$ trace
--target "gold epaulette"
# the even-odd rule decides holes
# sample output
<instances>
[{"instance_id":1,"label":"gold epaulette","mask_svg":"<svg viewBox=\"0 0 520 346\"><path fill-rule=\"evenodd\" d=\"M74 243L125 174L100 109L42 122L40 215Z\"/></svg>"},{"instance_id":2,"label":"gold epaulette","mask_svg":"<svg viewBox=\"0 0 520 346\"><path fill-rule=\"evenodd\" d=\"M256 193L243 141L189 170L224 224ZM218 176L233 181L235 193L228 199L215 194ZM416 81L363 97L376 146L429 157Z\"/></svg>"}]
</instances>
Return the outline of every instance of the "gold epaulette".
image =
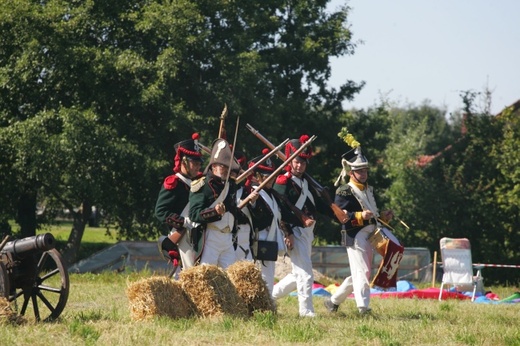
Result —
<instances>
[{"instance_id":1,"label":"gold epaulette","mask_svg":"<svg viewBox=\"0 0 520 346\"><path fill-rule=\"evenodd\" d=\"M206 177L204 176L200 178L191 182L190 192L196 192L200 190L205 184L205 181Z\"/></svg>"}]
</instances>

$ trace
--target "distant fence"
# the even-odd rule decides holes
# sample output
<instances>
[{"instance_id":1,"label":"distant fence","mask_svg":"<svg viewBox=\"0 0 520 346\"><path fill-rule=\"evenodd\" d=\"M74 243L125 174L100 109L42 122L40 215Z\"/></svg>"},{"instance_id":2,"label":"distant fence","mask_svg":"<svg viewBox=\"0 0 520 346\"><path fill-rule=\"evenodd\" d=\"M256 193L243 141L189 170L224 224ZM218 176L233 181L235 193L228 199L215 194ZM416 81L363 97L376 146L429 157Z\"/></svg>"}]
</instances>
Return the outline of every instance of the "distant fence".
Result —
<instances>
[{"instance_id":1,"label":"distant fence","mask_svg":"<svg viewBox=\"0 0 520 346\"><path fill-rule=\"evenodd\" d=\"M348 257L345 247L341 246L315 246L312 250L312 260L314 269L328 277L338 279L343 279L350 276L350 269ZM420 282L428 282L432 280L432 265L430 252L427 248L415 247L405 247L403 255L398 271L398 279ZM375 275L380 264L381 256L374 251L374 256L372 268L372 274Z\"/></svg>"}]
</instances>

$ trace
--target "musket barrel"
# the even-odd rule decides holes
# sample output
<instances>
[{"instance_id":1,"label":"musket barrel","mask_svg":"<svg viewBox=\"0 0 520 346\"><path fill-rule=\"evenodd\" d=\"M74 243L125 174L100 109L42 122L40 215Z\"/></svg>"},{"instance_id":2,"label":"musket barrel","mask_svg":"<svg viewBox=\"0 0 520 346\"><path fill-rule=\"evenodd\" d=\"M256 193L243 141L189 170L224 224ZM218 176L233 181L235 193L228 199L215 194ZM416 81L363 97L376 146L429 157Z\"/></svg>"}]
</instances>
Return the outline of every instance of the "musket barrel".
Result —
<instances>
[{"instance_id":1,"label":"musket barrel","mask_svg":"<svg viewBox=\"0 0 520 346\"><path fill-rule=\"evenodd\" d=\"M322 186L305 171L304 175L307 179L310 185L325 201L331 208L335 216L342 225L348 221L348 217L332 200L326 189ZM267 146L271 149L275 147L272 143L249 124L247 124L246 127L250 131L260 140ZM276 155L284 161L286 160L286 155L279 150Z\"/></svg>"},{"instance_id":2,"label":"musket barrel","mask_svg":"<svg viewBox=\"0 0 520 346\"><path fill-rule=\"evenodd\" d=\"M34 253L47 251L55 248L55 244L56 244L54 236L50 233L44 233L46 234L35 235L37 236L28 237L7 242L1 252L6 253L12 253L14 257L22 256Z\"/></svg>"}]
</instances>

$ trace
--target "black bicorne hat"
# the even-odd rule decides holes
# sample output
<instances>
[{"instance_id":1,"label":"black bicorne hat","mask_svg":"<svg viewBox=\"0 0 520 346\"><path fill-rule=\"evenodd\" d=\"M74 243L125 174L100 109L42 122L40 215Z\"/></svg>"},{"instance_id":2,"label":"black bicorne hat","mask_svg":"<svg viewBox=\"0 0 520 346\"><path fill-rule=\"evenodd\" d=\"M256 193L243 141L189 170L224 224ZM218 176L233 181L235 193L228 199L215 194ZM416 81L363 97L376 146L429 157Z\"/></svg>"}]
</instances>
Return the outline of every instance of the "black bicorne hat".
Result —
<instances>
[{"instance_id":1,"label":"black bicorne hat","mask_svg":"<svg viewBox=\"0 0 520 346\"><path fill-rule=\"evenodd\" d=\"M240 170L240 166L236 159L233 156L231 148L229 144L225 139L219 138L213 142L211 154L209 163L205 169L203 173L207 173L212 164L220 164L228 167L232 170L237 172ZM229 166L231 161L231 168Z\"/></svg>"}]
</instances>

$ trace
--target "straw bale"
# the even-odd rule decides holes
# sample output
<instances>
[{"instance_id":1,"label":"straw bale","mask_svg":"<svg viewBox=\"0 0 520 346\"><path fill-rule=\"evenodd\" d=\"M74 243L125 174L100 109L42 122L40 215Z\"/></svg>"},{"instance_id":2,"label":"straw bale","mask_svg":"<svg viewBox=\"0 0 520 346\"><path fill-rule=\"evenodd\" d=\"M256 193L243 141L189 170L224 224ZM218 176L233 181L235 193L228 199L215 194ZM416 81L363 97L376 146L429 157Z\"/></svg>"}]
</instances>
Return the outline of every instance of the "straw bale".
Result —
<instances>
[{"instance_id":1,"label":"straw bale","mask_svg":"<svg viewBox=\"0 0 520 346\"><path fill-rule=\"evenodd\" d=\"M247 305L248 311L251 315L256 311L271 311L276 313L276 306L270 294L265 281L262 277L261 271L253 262L247 261L238 261L227 268L227 274L236 289L238 293Z\"/></svg>"},{"instance_id":2,"label":"straw bale","mask_svg":"<svg viewBox=\"0 0 520 346\"><path fill-rule=\"evenodd\" d=\"M234 286L225 272L220 268L214 265L203 264L181 271L180 276L180 281L185 292L194 303L199 314L204 317L216 317L228 314L242 317L247 316L247 308L243 300L238 294Z\"/></svg>"},{"instance_id":3,"label":"straw bale","mask_svg":"<svg viewBox=\"0 0 520 346\"><path fill-rule=\"evenodd\" d=\"M164 276L155 276L134 282L128 285L126 292L129 300L131 318L134 320L142 320L150 318L154 316L166 316L172 318L186 318L192 316L195 311L194 305L184 292L180 283Z\"/></svg>"},{"instance_id":4,"label":"straw bale","mask_svg":"<svg viewBox=\"0 0 520 346\"><path fill-rule=\"evenodd\" d=\"M23 316L19 315L14 311L12 309L8 300L4 297L0 297L0 325L5 323L18 324L22 324L26 322L25 318Z\"/></svg>"}]
</instances>

